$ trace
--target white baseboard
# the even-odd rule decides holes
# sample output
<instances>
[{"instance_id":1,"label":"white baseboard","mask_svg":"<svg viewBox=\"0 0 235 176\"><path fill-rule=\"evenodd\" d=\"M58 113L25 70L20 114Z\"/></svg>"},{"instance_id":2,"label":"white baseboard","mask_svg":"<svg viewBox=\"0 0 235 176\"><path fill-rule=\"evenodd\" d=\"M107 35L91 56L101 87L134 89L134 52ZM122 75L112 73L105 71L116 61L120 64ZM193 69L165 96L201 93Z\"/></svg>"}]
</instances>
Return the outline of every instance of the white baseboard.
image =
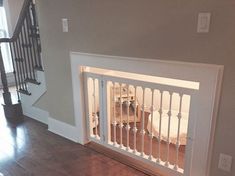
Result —
<instances>
[{"instance_id":1,"label":"white baseboard","mask_svg":"<svg viewBox=\"0 0 235 176\"><path fill-rule=\"evenodd\" d=\"M73 141L75 142L79 142L80 140L79 141L78 131L76 127L57 120L53 118L50 117L49 112L43 110L34 106L35 103L46 91L45 73L41 71L37 71L37 80L42 84L38 85L33 85L35 84L28 83L28 89L30 93L32 93L33 94L29 96L27 95L21 94L21 99L23 111L23 114L31 118L48 125L48 130L63 137Z\"/></svg>"},{"instance_id":2,"label":"white baseboard","mask_svg":"<svg viewBox=\"0 0 235 176\"><path fill-rule=\"evenodd\" d=\"M47 124L48 124L48 120L49 114L48 112L36 107L30 106L24 106L22 105L23 110L23 114L42 123Z\"/></svg>"},{"instance_id":3,"label":"white baseboard","mask_svg":"<svg viewBox=\"0 0 235 176\"><path fill-rule=\"evenodd\" d=\"M49 131L65 138L75 142L79 142L78 138L77 131L76 127L63 122L62 122L50 117L48 112L36 107L31 106L29 107L22 106L24 115L28 116L28 117L38 121L47 125L48 125L48 131Z\"/></svg>"},{"instance_id":4,"label":"white baseboard","mask_svg":"<svg viewBox=\"0 0 235 176\"><path fill-rule=\"evenodd\" d=\"M48 129L49 131L59 135L75 142L78 142L78 136L76 127L63 122L57 120L50 117L48 119Z\"/></svg>"}]
</instances>

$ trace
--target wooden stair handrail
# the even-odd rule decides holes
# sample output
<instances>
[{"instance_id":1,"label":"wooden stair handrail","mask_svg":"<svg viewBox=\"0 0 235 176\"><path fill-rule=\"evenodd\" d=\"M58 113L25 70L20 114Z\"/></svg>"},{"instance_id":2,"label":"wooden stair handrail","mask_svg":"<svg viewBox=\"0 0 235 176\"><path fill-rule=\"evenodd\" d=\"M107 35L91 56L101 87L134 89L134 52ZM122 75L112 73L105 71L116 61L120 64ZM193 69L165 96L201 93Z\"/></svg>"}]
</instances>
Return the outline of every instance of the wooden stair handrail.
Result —
<instances>
[{"instance_id":1,"label":"wooden stair handrail","mask_svg":"<svg viewBox=\"0 0 235 176\"><path fill-rule=\"evenodd\" d=\"M0 43L4 43L11 42L15 40L19 34L24 21L25 17L27 13L27 8L29 8L29 6L32 1L33 0L25 0L24 2L21 10L19 16L14 32L11 38L0 38Z\"/></svg>"}]
</instances>

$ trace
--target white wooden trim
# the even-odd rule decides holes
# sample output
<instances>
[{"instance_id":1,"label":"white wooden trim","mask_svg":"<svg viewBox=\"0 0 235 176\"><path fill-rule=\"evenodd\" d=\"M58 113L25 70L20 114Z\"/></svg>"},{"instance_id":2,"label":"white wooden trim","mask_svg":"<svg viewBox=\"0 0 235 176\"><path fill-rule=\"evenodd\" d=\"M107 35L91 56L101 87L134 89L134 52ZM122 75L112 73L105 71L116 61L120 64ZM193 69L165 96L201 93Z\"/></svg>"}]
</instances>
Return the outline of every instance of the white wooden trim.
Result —
<instances>
[{"instance_id":1,"label":"white wooden trim","mask_svg":"<svg viewBox=\"0 0 235 176\"><path fill-rule=\"evenodd\" d=\"M22 107L24 115L25 115L42 123L47 124L48 124L48 120L49 114L48 112L36 107L30 106L26 106L22 105Z\"/></svg>"},{"instance_id":2,"label":"white wooden trim","mask_svg":"<svg viewBox=\"0 0 235 176\"><path fill-rule=\"evenodd\" d=\"M22 106L24 114L25 115L31 118L47 125L48 125L48 130L51 132L61 136L67 139L71 140L75 142L78 142L78 136L76 131L77 131L76 127L50 117L48 112L36 107L30 106L32 107L28 107Z\"/></svg>"},{"instance_id":3,"label":"white wooden trim","mask_svg":"<svg viewBox=\"0 0 235 176\"><path fill-rule=\"evenodd\" d=\"M75 63L71 60L71 74L73 75L72 77L73 95L74 110L75 122L76 127L78 136L78 143L83 144L85 144L90 141L88 139L87 126L85 111L85 104L84 106L85 99L84 88L82 71L80 67Z\"/></svg>"},{"instance_id":4,"label":"white wooden trim","mask_svg":"<svg viewBox=\"0 0 235 176\"><path fill-rule=\"evenodd\" d=\"M85 100L85 104L90 105L85 107L86 108L85 112L86 112L85 118L89 120L86 120L87 124L87 127L91 127L92 125L92 118L88 117L91 115L92 115L92 104L88 102L90 101L88 100L92 100L92 98L91 93L88 93L88 81L89 83L88 78L87 80L85 73L84 75L85 79L84 80L84 92ZM87 128L87 132L88 136L92 135L93 133L93 128Z\"/></svg>"},{"instance_id":5,"label":"white wooden trim","mask_svg":"<svg viewBox=\"0 0 235 176\"><path fill-rule=\"evenodd\" d=\"M223 75L224 67L221 67L218 72L217 75L217 83L215 87L216 91L216 92L214 96L214 102L213 117L211 121L211 130L210 143L208 151L209 151L207 161L208 165L206 173L206 176L210 176L210 170L212 158L213 150L214 138L216 126L217 117L219 109L221 95L222 87Z\"/></svg>"},{"instance_id":6,"label":"white wooden trim","mask_svg":"<svg viewBox=\"0 0 235 176\"><path fill-rule=\"evenodd\" d=\"M33 94L30 96L22 94L21 95L21 99L23 111L24 115L43 123L48 125L48 130L54 133L64 137L75 142L79 142L78 136L77 129L76 127L57 120L51 117L50 118L49 112L46 111L34 106L35 103L46 91L45 73L41 71L37 71L36 76L37 74L38 81L42 84L38 85L28 83L28 86L29 92Z\"/></svg>"},{"instance_id":7,"label":"white wooden trim","mask_svg":"<svg viewBox=\"0 0 235 176\"><path fill-rule=\"evenodd\" d=\"M22 94L20 94L21 103L22 103L23 114L36 120L41 122L45 124L49 123L48 122L49 113L46 111L41 109L34 106L35 102L46 92L45 73L42 71L37 71L36 74L38 80L41 84L40 85L36 85L31 83L27 83L28 87L28 89L31 94L30 96Z\"/></svg>"},{"instance_id":8,"label":"white wooden trim","mask_svg":"<svg viewBox=\"0 0 235 176\"><path fill-rule=\"evenodd\" d=\"M198 63L187 62L179 61L164 60L159 58L158 59L142 58L129 57L119 56L107 55L97 54L87 53L79 52L75 52L71 51L70 54L71 57L78 56L85 58L94 58L99 59L99 60L103 58L110 59L117 59L123 61L128 61L151 62L157 64L155 63L164 64L170 64L170 65L174 64L186 66L199 67L216 68L221 68L221 65L212 64ZM95 63L95 65L97 64L99 63ZM82 60L81 62L83 62ZM101 66L100 68L102 68Z\"/></svg>"},{"instance_id":9,"label":"white wooden trim","mask_svg":"<svg viewBox=\"0 0 235 176\"><path fill-rule=\"evenodd\" d=\"M111 138L110 137L110 118L107 117L110 117L110 93L111 92L107 91L108 87L108 82L107 82L103 80L102 81L102 86L101 84L102 90L99 91L102 93L102 103L100 107L105 107L107 108L101 110L104 110L102 114L103 114L102 119L103 123L101 124L103 125L102 130L104 134L103 134L104 136L102 137L105 137L103 142L106 143L108 143ZM100 121L101 123L101 118Z\"/></svg>"},{"instance_id":10,"label":"white wooden trim","mask_svg":"<svg viewBox=\"0 0 235 176\"><path fill-rule=\"evenodd\" d=\"M78 142L78 135L76 131L77 131L76 127L63 122L57 120L53 118L49 117L48 120L48 130L51 132L66 138L75 142Z\"/></svg>"},{"instance_id":11,"label":"white wooden trim","mask_svg":"<svg viewBox=\"0 0 235 176\"><path fill-rule=\"evenodd\" d=\"M192 176L190 175L196 176L198 171L196 170L195 169L193 159L195 156L195 152L193 151L195 147L195 143L194 145L196 139L195 132L197 125L201 125L199 124L198 123L198 102L198 95L196 91L193 95L191 95L189 115L190 119L189 118L187 137L188 135L187 142L185 152L185 164L184 175L187 176ZM196 162L198 162L197 160Z\"/></svg>"},{"instance_id":12,"label":"white wooden trim","mask_svg":"<svg viewBox=\"0 0 235 176\"><path fill-rule=\"evenodd\" d=\"M219 98L219 89L221 85L222 79L221 75L223 71L223 66L219 65L180 62L149 59L136 58L112 56L98 55L84 53L70 52L72 73L74 103L76 126L78 130L79 134L81 134L80 139L87 139L87 134L85 130L86 126L84 115L84 96L82 99L83 91L81 88L83 80L81 78L80 66L86 66L121 71L155 76L192 81L200 82L200 86L197 105L201 105L198 107L197 120L197 125L195 129L195 139L193 143L194 148L193 151L192 167L191 176L208 176L208 168L210 165L210 151L212 148L214 134L215 120L217 115ZM80 141L84 143L88 141L87 140Z\"/></svg>"}]
</instances>

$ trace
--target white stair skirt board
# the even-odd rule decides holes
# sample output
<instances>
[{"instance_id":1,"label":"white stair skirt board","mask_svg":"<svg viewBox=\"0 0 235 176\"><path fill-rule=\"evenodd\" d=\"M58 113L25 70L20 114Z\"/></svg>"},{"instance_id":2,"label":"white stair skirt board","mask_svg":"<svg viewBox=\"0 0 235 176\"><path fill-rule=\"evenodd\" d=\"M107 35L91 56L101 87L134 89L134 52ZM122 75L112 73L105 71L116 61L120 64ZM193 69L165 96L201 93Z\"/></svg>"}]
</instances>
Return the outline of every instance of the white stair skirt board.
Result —
<instances>
[{"instance_id":1,"label":"white stair skirt board","mask_svg":"<svg viewBox=\"0 0 235 176\"><path fill-rule=\"evenodd\" d=\"M47 125L48 124L48 120L49 114L48 112L36 107L32 106L24 106L24 104L22 104L22 107L24 115L25 115L31 118Z\"/></svg>"},{"instance_id":2,"label":"white stair skirt board","mask_svg":"<svg viewBox=\"0 0 235 176\"><path fill-rule=\"evenodd\" d=\"M36 85L31 83L28 83L28 89L31 94L30 96L22 94L20 95L21 97L21 101L24 115L43 123L48 125L48 130L54 133L73 141L76 142L78 141L77 133L76 131L77 129L73 126L60 121L56 120L55 119L50 117L49 112L46 111L34 106L34 105L46 91L45 73L41 71L36 71L37 81L41 83L40 85Z\"/></svg>"},{"instance_id":3,"label":"white stair skirt board","mask_svg":"<svg viewBox=\"0 0 235 176\"><path fill-rule=\"evenodd\" d=\"M40 85L36 85L31 83L27 83L28 87L28 91L32 94L30 96L22 94L20 94L21 98L22 105L23 104L27 106L33 106L36 101L46 92L45 73L41 71L37 71L36 74L38 83L39 81L40 83Z\"/></svg>"},{"instance_id":4,"label":"white stair skirt board","mask_svg":"<svg viewBox=\"0 0 235 176\"><path fill-rule=\"evenodd\" d=\"M28 89L31 94L30 96L28 95L20 94L22 106L23 111L24 115L25 115L36 120L41 122L45 124L49 124L47 123L49 115L48 112L34 106L35 102L46 92L45 75L46 74L42 71L36 71L37 81L41 83L40 85L36 85L31 83L27 83L28 85Z\"/></svg>"},{"instance_id":5,"label":"white stair skirt board","mask_svg":"<svg viewBox=\"0 0 235 176\"><path fill-rule=\"evenodd\" d=\"M218 108L223 71L223 66L219 65L170 61L150 59L136 58L89 54L86 53L70 52L71 62L71 72L73 88L74 111L76 126L79 137L79 143L83 144L89 142L85 108L84 101L84 86L82 68L83 66L127 72L161 77L200 82L199 94L195 105L197 110L195 113L196 117L195 122L196 125L193 138L192 147L192 160L188 162L187 167L185 170L184 176L210 176L209 171L211 159L211 153L213 146L214 131L216 123L216 119Z\"/></svg>"},{"instance_id":6,"label":"white stair skirt board","mask_svg":"<svg viewBox=\"0 0 235 176\"><path fill-rule=\"evenodd\" d=\"M57 120L50 117L48 119L48 130L51 132L66 138L72 141L77 142L78 142L78 136L77 129L76 127L63 122Z\"/></svg>"}]
</instances>

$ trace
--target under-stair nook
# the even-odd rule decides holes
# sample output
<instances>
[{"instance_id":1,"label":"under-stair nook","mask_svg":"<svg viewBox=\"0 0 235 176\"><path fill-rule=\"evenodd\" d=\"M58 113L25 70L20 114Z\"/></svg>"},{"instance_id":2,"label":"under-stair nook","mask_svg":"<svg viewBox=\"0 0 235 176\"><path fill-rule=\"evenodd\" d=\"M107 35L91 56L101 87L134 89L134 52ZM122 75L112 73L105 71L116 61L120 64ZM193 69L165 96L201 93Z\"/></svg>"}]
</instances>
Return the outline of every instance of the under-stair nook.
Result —
<instances>
[{"instance_id":1,"label":"under-stair nook","mask_svg":"<svg viewBox=\"0 0 235 176\"><path fill-rule=\"evenodd\" d=\"M207 176L208 169L212 144L210 139L214 137L215 119L217 111L219 92L222 78L223 66L180 62L113 56L99 55L71 52L71 63L73 83L74 106L76 119L76 123L79 133L79 143L88 145L92 148L115 158L120 161L145 171L151 174L173 176Z\"/></svg>"}]
</instances>

